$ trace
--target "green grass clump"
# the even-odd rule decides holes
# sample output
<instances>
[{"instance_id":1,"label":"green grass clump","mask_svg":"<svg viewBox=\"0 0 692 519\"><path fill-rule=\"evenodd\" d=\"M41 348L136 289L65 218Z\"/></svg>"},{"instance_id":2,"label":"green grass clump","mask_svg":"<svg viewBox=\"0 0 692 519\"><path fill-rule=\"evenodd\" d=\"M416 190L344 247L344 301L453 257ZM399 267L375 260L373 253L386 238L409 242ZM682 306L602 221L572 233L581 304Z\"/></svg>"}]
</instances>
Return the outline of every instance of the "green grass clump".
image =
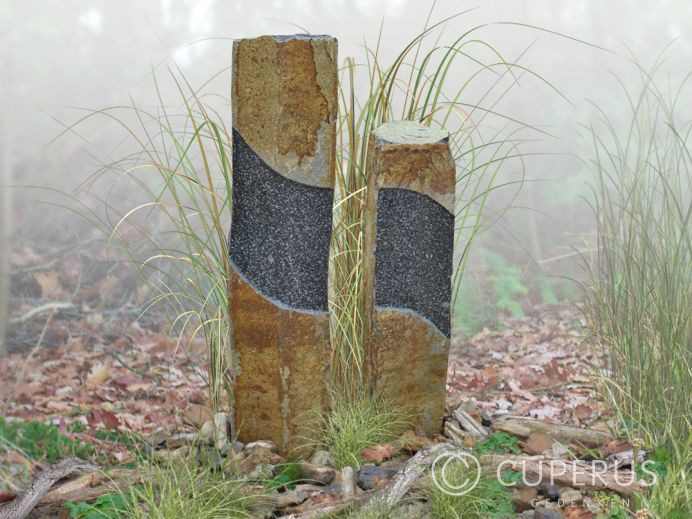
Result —
<instances>
[{"instance_id":1,"label":"green grass clump","mask_svg":"<svg viewBox=\"0 0 692 519\"><path fill-rule=\"evenodd\" d=\"M658 481L653 484L648 492L635 498L638 509L651 511L654 517L659 517L669 519L683 519L692 517L692 493L689 480L689 469L692 464L692 458L688 452L688 458L682 462L677 462L674 466L666 467L663 475L656 465L648 469L658 474Z\"/></svg>"},{"instance_id":2,"label":"green grass clump","mask_svg":"<svg viewBox=\"0 0 692 519\"><path fill-rule=\"evenodd\" d=\"M353 504L349 505L344 509L339 511L324 515L322 519L402 519L402 515L399 507L389 505L381 499L374 498L364 504Z\"/></svg>"},{"instance_id":3,"label":"green grass clump","mask_svg":"<svg viewBox=\"0 0 692 519\"><path fill-rule=\"evenodd\" d=\"M510 490L495 479L494 474L483 473L474 489L463 495L453 495L439 488L431 478L427 490L427 497L433 517L443 519L501 519L515 516L515 512L511 503ZM468 480L472 481L475 477L475 473L470 473L468 468L458 461L454 460L437 468L436 481L443 484L443 475L449 483L451 491Z\"/></svg>"},{"instance_id":4,"label":"green grass clump","mask_svg":"<svg viewBox=\"0 0 692 519\"><path fill-rule=\"evenodd\" d=\"M254 489L250 491L246 481L234 474L228 474L209 466L203 466L191 459L157 465L153 464L142 468L144 475L141 483L122 493L122 497L118 501L120 508L108 518L157 519L178 519L182 518L197 519L243 518L252 517L254 512L263 502L263 496Z\"/></svg>"},{"instance_id":5,"label":"green grass clump","mask_svg":"<svg viewBox=\"0 0 692 519\"><path fill-rule=\"evenodd\" d=\"M0 416L0 448L17 450L26 457L36 461L54 462L66 457L75 456L82 459L89 459L94 453L93 446L85 442L73 439L66 435L60 433L57 426L37 421L25 421L17 420L7 421Z\"/></svg>"},{"instance_id":6,"label":"green grass clump","mask_svg":"<svg viewBox=\"0 0 692 519\"><path fill-rule=\"evenodd\" d=\"M690 235L692 216L692 150L689 140L692 133L692 120L682 120L676 103L689 93L689 84L659 88L654 79L660 60L649 71L639 68L643 87L635 94L625 91L631 111L627 128L620 128L602 111L604 131L592 129L595 177L593 185L598 232L598 249L590 266L589 319L595 343L599 346L604 360L598 383L604 399L614 408L632 440L643 439L646 446L666 449L669 474L643 498L655 517L672 517L673 510L688 510L691 499L689 485L680 485L690 467L692 400L688 397L692 370L692 242Z\"/></svg>"},{"instance_id":7,"label":"green grass clump","mask_svg":"<svg viewBox=\"0 0 692 519\"><path fill-rule=\"evenodd\" d=\"M405 408L381 400L365 396L354 400L346 398L335 399L330 411L318 417L314 425L315 436L307 439L310 444L324 447L329 451L336 467L340 469L347 466L358 468L364 462L361 455L364 448L393 441L409 427Z\"/></svg>"},{"instance_id":8,"label":"green grass clump","mask_svg":"<svg viewBox=\"0 0 692 519\"><path fill-rule=\"evenodd\" d=\"M597 503L598 509L595 516L599 519L627 519L631 517L629 510L629 504L618 495L604 492L595 492L593 497Z\"/></svg>"}]
</instances>

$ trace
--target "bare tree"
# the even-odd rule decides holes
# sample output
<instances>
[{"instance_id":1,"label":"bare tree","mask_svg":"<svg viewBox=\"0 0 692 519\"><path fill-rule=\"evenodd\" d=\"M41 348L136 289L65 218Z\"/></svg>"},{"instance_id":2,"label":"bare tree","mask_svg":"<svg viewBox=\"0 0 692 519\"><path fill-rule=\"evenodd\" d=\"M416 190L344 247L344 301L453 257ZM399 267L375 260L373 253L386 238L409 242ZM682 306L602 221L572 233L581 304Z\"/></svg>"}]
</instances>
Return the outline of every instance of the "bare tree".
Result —
<instances>
[{"instance_id":1,"label":"bare tree","mask_svg":"<svg viewBox=\"0 0 692 519\"><path fill-rule=\"evenodd\" d=\"M0 146L2 150L2 161L0 165L0 355L7 354L6 337L9 308L10 282L10 258L11 252L10 241L12 230L11 220L12 216L12 196L10 187L13 180L12 165L13 161L12 152L12 128L9 97L11 80L10 59L9 55L5 49L5 56L0 63L4 72L3 76L10 81L2 81L5 85L0 93L0 99L2 103L2 126L0 133Z\"/></svg>"}]
</instances>

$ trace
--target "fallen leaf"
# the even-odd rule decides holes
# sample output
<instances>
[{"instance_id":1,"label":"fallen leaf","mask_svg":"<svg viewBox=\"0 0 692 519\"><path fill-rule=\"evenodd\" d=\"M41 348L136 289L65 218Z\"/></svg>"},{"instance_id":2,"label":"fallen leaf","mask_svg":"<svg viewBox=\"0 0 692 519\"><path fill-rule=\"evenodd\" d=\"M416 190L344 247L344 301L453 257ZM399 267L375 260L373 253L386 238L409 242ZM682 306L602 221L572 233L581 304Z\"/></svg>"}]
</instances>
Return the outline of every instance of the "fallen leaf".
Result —
<instances>
[{"instance_id":1,"label":"fallen leaf","mask_svg":"<svg viewBox=\"0 0 692 519\"><path fill-rule=\"evenodd\" d=\"M547 435L540 433L532 432L526 441L523 445L523 450L530 454L538 455L552 448L553 441Z\"/></svg>"},{"instance_id":2,"label":"fallen leaf","mask_svg":"<svg viewBox=\"0 0 692 519\"><path fill-rule=\"evenodd\" d=\"M603 447L603 455L607 456L618 453L627 451L632 450L632 446L628 441L610 438L604 442Z\"/></svg>"},{"instance_id":3,"label":"fallen leaf","mask_svg":"<svg viewBox=\"0 0 692 519\"><path fill-rule=\"evenodd\" d=\"M189 425L199 428L207 421L212 420L213 416L211 410L208 406L195 404L188 405L188 407L183 416L183 421Z\"/></svg>"},{"instance_id":4,"label":"fallen leaf","mask_svg":"<svg viewBox=\"0 0 692 519\"><path fill-rule=\"evenodd\" d=\"M113 413L109 411L101 411L102 415L102 421L106 429L116 429L121 423L118 417Z\"/></svg>"},{"instance_id":5,"label":"fallen leaf","mask_svg":"<svg viewBox=\"0 0 692 519\"><path fill-rule=\"evenodd\" d=\"M389 444L379 444L363 449L362 454L361 454L364 461L369 462L374 462L379 464L383 461L392 457L402 450L399 445Z\"/></svg>"},{"instance_id":6,"label":"fallen leaf","mask_svg":"<svg viewBox=\"0 0 692 519\"><path fill-rule=\"evenodd\" d=\"M403 449L412 453L415 453L432 444L433 442L431 439L425 436L416 434L414 430L409 430L402 434L402 435L397 442Z\"/></svg>"},{"instance_id":7,"label":"fallen leaf","mask_svg":"<svg viewBox=\"0 0 692 519\"><path fill-rule=\"evenodd\" d=\"M594 513L582 507L574 507L570 506L565 509L564 514L566 519L594 519Z\"/></svg>"},{"instance_id":8,"label":"fallen leaf","mask_svg":"<svg viewBox=\"0 0 692 519\"><path fill-rule=\"evenodd\" d=\"M104 364L95 364L92 368L87 378L87 382L96 385L101 384L107 380L110 376L109 369L108 365Z\"/></svg>"},{"instance_id":9,"label":"fallen leaf","mask_svg":"<svg viewBox=\"0 0 692 519\"><path fill-rule=\"evenodd\" d=\"M574 409L574 413L575 417L581 421L588 420L591 416L592 412L592 408L588 405L584 404L579 404Z\"/></svg>"},{"instance_id":10,"label":"fallen leaf","mask_svg":"<svg viewBox=\"0 0 692 519\"><path fill-rule=\"evenodd\" d=\"M56 271L48 271L46 272L34 272L33 277L41 291L41 297L44 299L53 299L59 297L62 291L62 286L60 282L59 276Z\"/></svg>"}]
</instances>

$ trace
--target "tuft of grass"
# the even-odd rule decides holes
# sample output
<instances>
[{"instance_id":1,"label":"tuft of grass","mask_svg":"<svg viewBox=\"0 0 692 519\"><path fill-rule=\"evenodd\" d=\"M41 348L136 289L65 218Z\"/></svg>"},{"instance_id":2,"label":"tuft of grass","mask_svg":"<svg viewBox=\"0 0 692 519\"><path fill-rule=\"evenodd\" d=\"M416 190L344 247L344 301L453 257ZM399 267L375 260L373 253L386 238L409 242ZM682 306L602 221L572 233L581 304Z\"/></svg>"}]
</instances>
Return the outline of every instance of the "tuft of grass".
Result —
<instances>
[{"instance_id":1,"label":"tuft of grass","mask_svg":"<svg viewBox=\"0 0 692 519\"><path fill-rule=\"evenodd\" d=\"M63 131L78 134L77 130L86 120L96 117L121 127L125 136L123 146L134 150L116 161L101 161L102 167L83 185L87 188L101 177L107 176L116 181L115 192L127 190L127 200L104 200L105 216L98 214L74 196L85 216L109 237L109 243L140 271L152 294L144 308L166 303L176 313L172 331L177 337L177 347L187 347L200 337L207 346L207 370L210 405L215 412L233 400L228 289L230 274L227 234L230 222L232 202L231 136L220 113L215 108L214 99L192 86L179 69L169 68L168 73L175 94L166 96L156 72L151 73L159 106L152 108L140 106L133 99L129 105L86 111L86 115Z\"/></svg>"},{"instance_id":2,"label":"tuft of grass","mask_svg":"<svg viewBox=\"0 0 692 519\"><path fill-rule=\"evenodd\" d=\"M593 497L597 505L596 517L599 519L627 519L633 516L632 515L629 510L629 503L616 494L614 494L603 492L595 492Z\"/></svg>"},{"instance_id":3,"label":"tuft of grass","mask_svg":"<svg viewBox=\"0 0 692 519\"><path fill-rule=\"evenodd\" d=\"M505 487L490 473L481 475L477 485L467 493L462 495L453 495L454 490L460 488L466 481L475 479L475 474L471 474L468 468L457 460L452 460L447 464L436 468L436 482L443 484L446 480L450 487L448 492L437 486L431 476L427 490L427 497L433 517L444 519L501 519L515 516L515 512L511 503L510 491Z\"/></svg>"},{"instance_id":4,"label":"tuft of grass","mask_svg":"<svg viewBox=\"0 0 692 519\"><path fill-rule=\"evenodd\" d=\"M677 86L659 86L654 77L663 59L659 59L648 71L637 65L642 85L638 92L624 91L630 110L627 127L621 128L601 109L602 127L590 129L594 153L594 209L598 227L598 250L590 263L591 285L588 302L589 322L604 362L598 381L603 398L614 408L632 440L643 439L646 445L668 451L670 474L643 499L656 517L675 517L658 511L688 510L690 499L689 485L680 485L690 465L692 401L688 393L692 372L692 244L690 237L692 217L692 157L690 143L692 120L680 118L677 101L690 93L687 81Z\"/></svg>"},{"instance_id":5,"label":"tuft of grass","mask_svg":"<svg viewBox=\"0 0 692 519\"><path fill-rule=\"evenodd\" d=\"M370 397L364 396L359 399L334 399L331 410L323 414L317 416L313 425L314 436L304 439L312 446L318 445L328 449L337 468L350 467L359 468L363 462L361 454L364 448L374 445L388 443L398 438L410 425L404 408L395 404Z\"/></svg>"},{"instance_id":6,"label":"tuft of grass","mask_svg":"<svg viewBox=\"0 0 692 519\"><path fill-rule=\"evenodd\" d=\"M210 466L203 466L192 460L172 461L159 465L152 464L144 468L145 475L141 483L122 493L122 498L117 501L123 506L114 517L124 517L136 519L178 519L182 517L193 519L250 518L263 503L263 494L259 494L255 488L250 488L247 481L233 474L227 474Z\"/></svg>"},{"instance_id":7,"label":"tuft of grass","mask_svg":"<svg viewBox=\"0 0 692 519\"><path fill-rule=\"evenodd\" d=\"M687 459L677 460L673 465L667 466L664 475L658 466L648 468L657 473L658 478L647 493L636 497L635 501L638 509L650 511L654 516L669 519L681 519L692 517L692 494L689 481L689 470L692 465L692 458L689 448L692 437L691 433L687 448Z\"/></svg>"}]
</instances>

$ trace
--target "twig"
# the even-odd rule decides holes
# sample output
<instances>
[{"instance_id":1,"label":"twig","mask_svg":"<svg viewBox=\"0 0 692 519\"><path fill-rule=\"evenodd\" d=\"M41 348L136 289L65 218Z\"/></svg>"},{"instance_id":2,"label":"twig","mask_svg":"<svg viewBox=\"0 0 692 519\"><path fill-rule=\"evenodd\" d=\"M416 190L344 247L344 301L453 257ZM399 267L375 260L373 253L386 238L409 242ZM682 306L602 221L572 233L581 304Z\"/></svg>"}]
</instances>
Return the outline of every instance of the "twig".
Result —
<instances>
[{"instance_id":1,"label":"twig","mask_svg":"<svg viewBox=\"0 0 692 519\"><path fill-rule=\"evenodd\" d=\"M97 470L95 466L82 460L75 458L69 458L60 461L50 466L40 473L30 486L17 498L13 501L4 505L0 509L0 519L23 519L29 515L43 497L57 481L76 475Z\"/></svg>"},{"instance_id":2,"label":"twig","mask_svg":"<svg viewBox=\"0 0 692 519\"><path fill-rule=\"evenodd\" d=\"M49 311L65 310L74 308L76 306L71 302L59 302L49 302L30 310L18 317L11 320L11 324L16 324L25 322L36 316Z\"/></svg>"}]
</instances>

